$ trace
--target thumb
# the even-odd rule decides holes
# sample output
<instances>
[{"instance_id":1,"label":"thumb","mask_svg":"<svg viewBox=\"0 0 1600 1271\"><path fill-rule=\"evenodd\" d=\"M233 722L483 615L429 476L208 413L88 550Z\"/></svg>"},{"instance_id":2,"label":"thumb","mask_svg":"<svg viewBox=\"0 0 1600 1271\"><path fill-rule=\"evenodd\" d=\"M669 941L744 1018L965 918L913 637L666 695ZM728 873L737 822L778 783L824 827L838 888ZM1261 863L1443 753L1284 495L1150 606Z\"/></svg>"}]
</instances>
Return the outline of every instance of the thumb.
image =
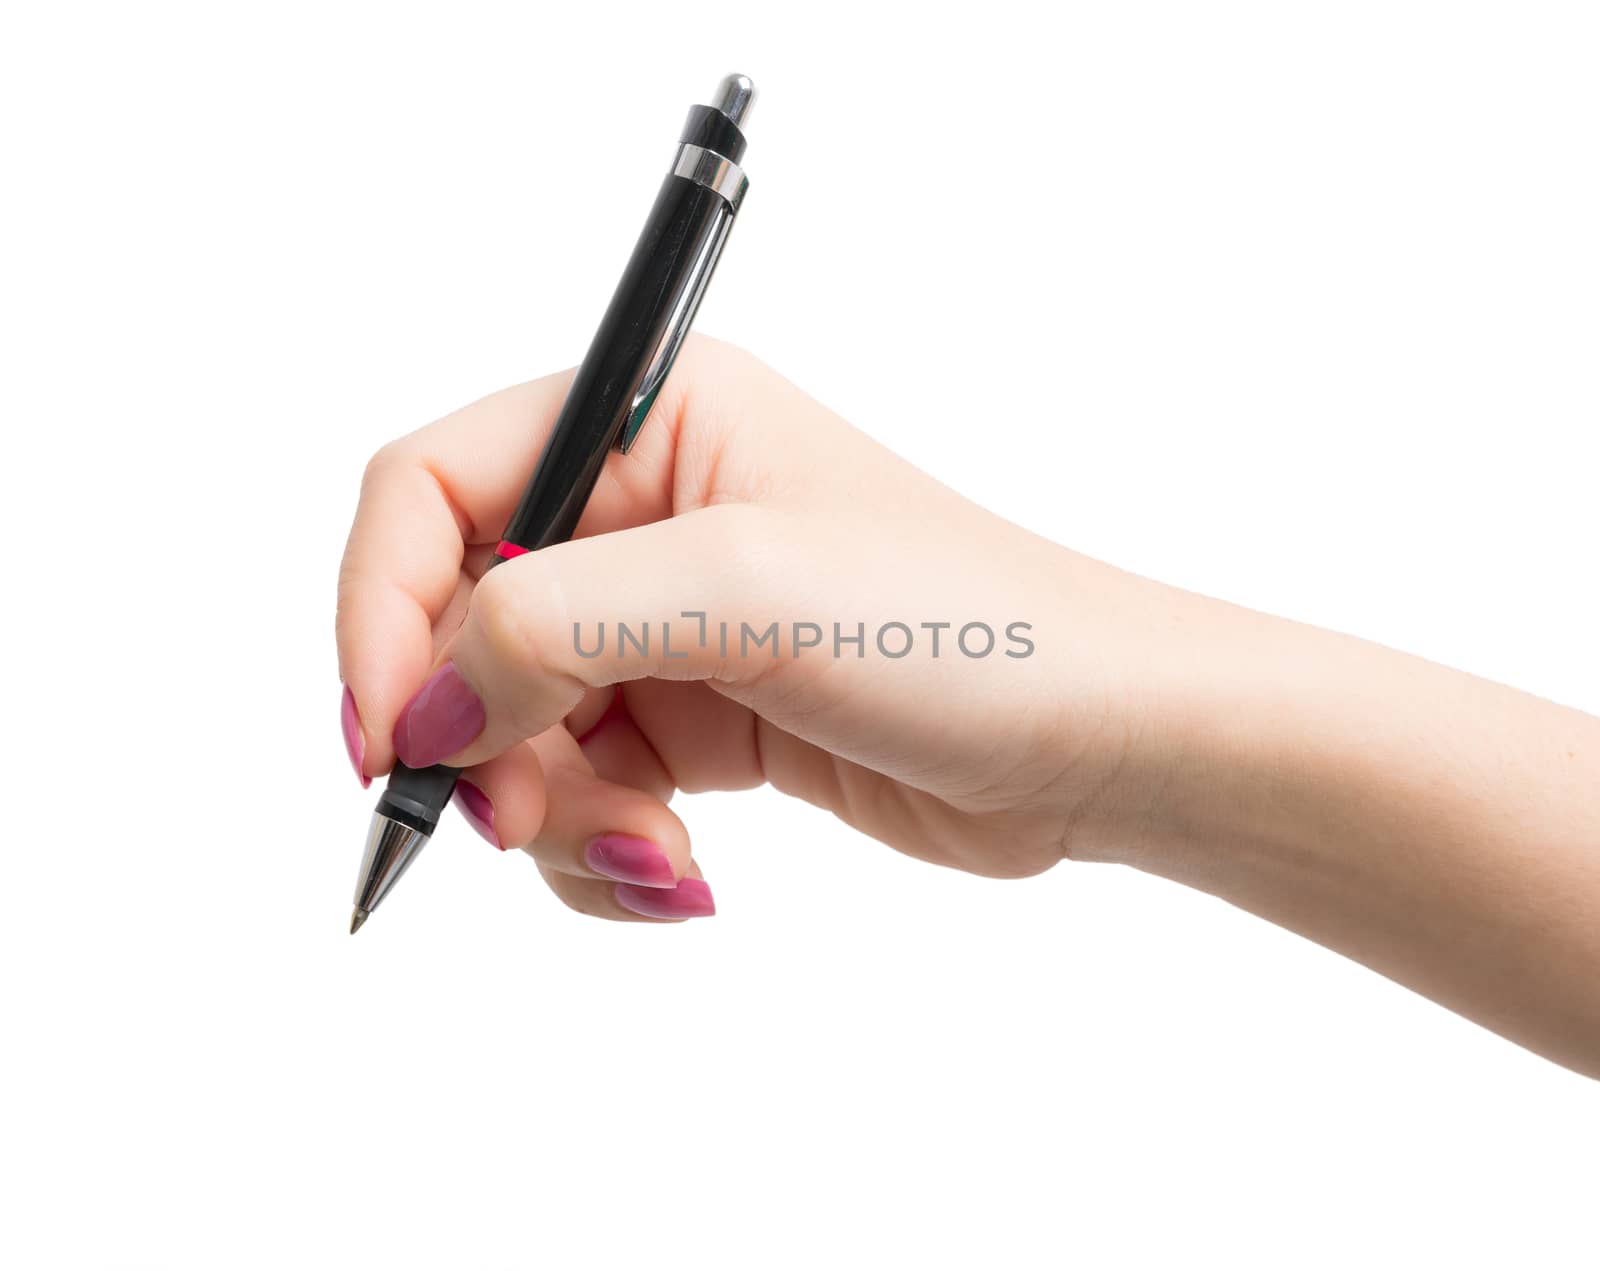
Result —
<instances>
[{"instance_id":1,"label":"thumb","mask_svg":"<svg viewBox=\"0 0 1600 1271\"><path fill-rule=\"evenodd\" d=\"M781 559L793 538L778 527L783 513L755 505L733 504L704 509L653 524L559 544L512 559L488 572L473 592L466 620L439 657L435 671L399 716L394 733L395 752L410 767L447 761L456 767L480 763L561 721L590 689L635 679L715 680L734 685L754 676L789 648L780 588L793 592L794 570Z\"/></svg>"}]
</instances>

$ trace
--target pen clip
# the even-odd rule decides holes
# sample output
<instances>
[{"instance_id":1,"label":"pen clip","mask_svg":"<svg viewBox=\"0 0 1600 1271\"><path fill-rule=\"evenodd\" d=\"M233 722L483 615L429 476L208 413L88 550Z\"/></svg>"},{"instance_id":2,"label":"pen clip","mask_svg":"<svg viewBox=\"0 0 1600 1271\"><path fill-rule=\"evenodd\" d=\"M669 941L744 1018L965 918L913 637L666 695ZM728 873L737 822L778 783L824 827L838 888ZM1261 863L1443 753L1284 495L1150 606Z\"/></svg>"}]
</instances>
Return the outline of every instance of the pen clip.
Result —
<instances>
[{"instance_id":1,"label":"pen clip","mask_svg":"<svg viewBox=\"0 0 1600 1271\"><path fill-rule=\"evenodd\" d=\"M667 378L691 326L723 248L734 219L732 210L722 205L705 237L693 266L675 302L671 316L634 397L615 447L625 454L630 450Z\"/></svg>"}]
</instances>

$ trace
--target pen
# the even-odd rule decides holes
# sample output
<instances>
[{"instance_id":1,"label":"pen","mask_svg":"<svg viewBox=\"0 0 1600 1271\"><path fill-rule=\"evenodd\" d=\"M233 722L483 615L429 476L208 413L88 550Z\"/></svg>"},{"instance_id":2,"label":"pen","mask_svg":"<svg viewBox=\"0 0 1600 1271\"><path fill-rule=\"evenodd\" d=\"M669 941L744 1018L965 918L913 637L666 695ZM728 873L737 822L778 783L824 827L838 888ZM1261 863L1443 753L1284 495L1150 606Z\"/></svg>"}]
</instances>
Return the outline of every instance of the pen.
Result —
<instances>
[{"instance_id":1,"label":"pen","mask_svg":"<svg viewBox=\"0 0 1600 1271\"><path fill-rule=\"evenodd\" d=\"M494 553L491 565L570 539L611 449L629 450L660 392L698 308L749 184L740 166L746 143L741 128L752 106L756 89L748 77L730 74L720 83L712 105L691 107L674 160L616 290L580 366L525 491ZM369 830L356 889L350 932L358 931L430 839L455 786L460 770L443 765L414 770L397 761L376 807Z\"/></svg>"}]
</instances>

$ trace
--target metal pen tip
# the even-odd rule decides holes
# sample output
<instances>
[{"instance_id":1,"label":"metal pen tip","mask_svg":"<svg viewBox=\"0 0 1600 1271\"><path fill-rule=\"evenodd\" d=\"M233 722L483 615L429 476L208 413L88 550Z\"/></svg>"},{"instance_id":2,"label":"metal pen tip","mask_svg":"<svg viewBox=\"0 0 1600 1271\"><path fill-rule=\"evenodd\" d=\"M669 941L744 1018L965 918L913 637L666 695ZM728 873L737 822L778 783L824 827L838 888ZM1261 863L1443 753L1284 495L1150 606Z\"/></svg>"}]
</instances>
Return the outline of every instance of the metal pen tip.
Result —
<instances>
[{"instance_id":1,"label":"metal pen tip","mask_svg":"<svg viewBox=\"0 0 1600 1271\"><path fill-rule=\"evenodd\" d=\"M379 811L372 817L358 881L353 897L352 934L366 921L429 840L428 835Z\"/></svg>"}]
</instances>

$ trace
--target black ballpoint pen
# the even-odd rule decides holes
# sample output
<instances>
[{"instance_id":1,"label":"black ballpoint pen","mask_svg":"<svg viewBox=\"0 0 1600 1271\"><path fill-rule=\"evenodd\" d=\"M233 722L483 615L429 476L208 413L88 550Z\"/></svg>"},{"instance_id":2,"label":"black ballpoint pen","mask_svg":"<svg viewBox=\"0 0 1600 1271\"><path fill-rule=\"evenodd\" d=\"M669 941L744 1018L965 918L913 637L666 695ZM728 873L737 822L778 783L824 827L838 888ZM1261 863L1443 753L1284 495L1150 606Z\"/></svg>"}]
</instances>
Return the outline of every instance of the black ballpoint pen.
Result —
<instances>
[{"instance_id":1,"label":"black ballpoint pen","mask_svg":"<svg viewBox=\"0 0 1600 1271\"><path fill-rule=\"evenodd\" d=\"M746 144L742 131L756 92L747 76L730 75L720 83L713 105L691 107L676 156L618 286L579 369L520 502L497 547L492 565L570 539L611 448L628 451L661 389L704 294L748 185L740 164ZM460 772L444 765L414 770L396 762L373 815L357 884L350 930L353 935L382 901L433 834Z\"/></svg>"}]
</instances>

